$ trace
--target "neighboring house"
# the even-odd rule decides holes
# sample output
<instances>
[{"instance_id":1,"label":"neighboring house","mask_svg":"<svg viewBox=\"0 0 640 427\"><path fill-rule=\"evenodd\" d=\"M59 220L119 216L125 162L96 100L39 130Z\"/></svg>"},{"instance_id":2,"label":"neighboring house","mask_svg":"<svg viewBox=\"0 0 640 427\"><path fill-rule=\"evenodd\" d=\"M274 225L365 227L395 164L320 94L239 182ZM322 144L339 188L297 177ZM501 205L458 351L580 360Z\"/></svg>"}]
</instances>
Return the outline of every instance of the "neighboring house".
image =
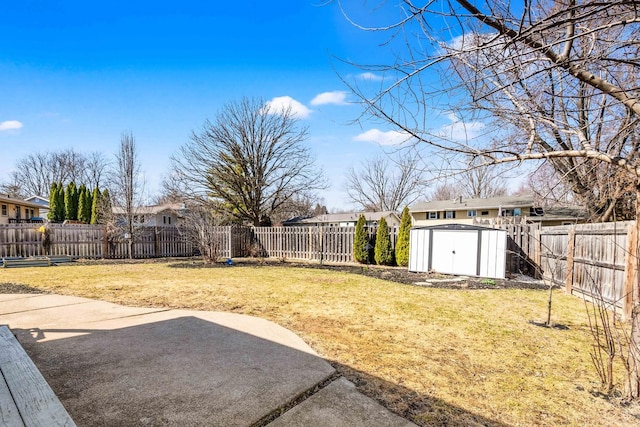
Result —
<instances>
[{"instance_id":1,"label":"neighboring house","mask_svg":"<svg viewBox=\"0 0 640 427\"><path fill-rule=\"evenodd\" d=\"M535 222L539 222L544 226L567 225L589 222L589 213L587 209L579 206L567 206L563 207L557 206L555 207L547 207L543 208L543 215L539 216L531 216L527 218L528 221Z\"/></svg>"},{"instance_id":2,"label":"neighboring house","mask_svg":"<svg viewBox=\"0 0 640 427\"><path fill-rule=\"evenodd\" d=\"M0 224L17 223L21 223L42 222L42 218L40 218L40 205L36 203L10 197L6 195L0 195Z\"/></svg>"},{"instance_id":3,"label":"neighboring house","mask_svg":"<svg viewBox=\"0 0 640 427\"><path fill-rule=\"evenodd\" d=\"M383 212L365 212L345 213L327 214L306 218L299 217L290 219L282 223L283 226L316 226L339 227L355 227L360 215L364 215L366 220L366 227L375 227L379 224L380 219L384 217L389 227L399 227L400 223L400 219L397 213L392 211L387 211Z\"/></svg>"},{"instance_id":4,"label":"neighboring house","mask_svg":"<svg viewBox=\"0 0 640 427\"><path fill-rule=\"evenodd\" d=\"M535 206L533 195L524 195L522 196L506 196L486 198L465 199L461 197L454 200L437 201L417 203L410 208L413 226L426 226L452 223L471 224L475 221L491 220L502 217L520 217L533 222L540 222L543 226L569 224L587 221L586 211L577 207L567 208L543 208Z\"/></svg>"},{"instance_id":5,"label":"neighboring house","mask_svg":"<svg viewBox=\"0 0 640 427\"><path fill-rule=\"evenodd\" d=\"M43 218L47 218L50 206L49 203L50 203L49 199L39 196L35 195L29 197L25 199L26 201L40 205L40 212L39 216Z\"/></svg>"},{"instance_id":6,"label":"neighboring house","mask_svg":"<svg viewBox=\"0 0 640 427\"><path fill-rule=\"evenodd\" d=\"M134 210L134 226L181 226L184 220L184 215L186 207L183 203L169 203L159 205L136 207ZM125 222L125 210L120 207L112 207L116 222Z\"/></svg>"}]
</instances>

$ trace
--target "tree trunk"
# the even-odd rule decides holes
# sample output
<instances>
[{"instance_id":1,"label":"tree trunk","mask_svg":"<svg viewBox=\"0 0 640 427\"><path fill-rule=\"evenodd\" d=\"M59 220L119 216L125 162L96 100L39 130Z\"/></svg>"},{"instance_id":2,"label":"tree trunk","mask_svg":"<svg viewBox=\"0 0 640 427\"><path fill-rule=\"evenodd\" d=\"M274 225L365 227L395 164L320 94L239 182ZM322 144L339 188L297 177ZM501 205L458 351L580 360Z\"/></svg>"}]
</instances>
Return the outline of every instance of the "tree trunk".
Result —
<instances>
[{"instance_id":1,"label":"tree trunk","mask_svg":"<svg viewBox=\"0 0 640 427\"><path fill-rule=\"evenodd\" d=\"M629 375L629 397L636 399L640 397L640 300L639 296L640 286L640 256L638 256L636 261L638 274L637 277L638 282L633 290L632 301L633 306L631 319L632 325L630 340L629 361L629 366L630 370ZM640 212L640 179L636 184L636 232L640 232L640 219L638 215ZM640 238L637 238L636 245L640 248ZM635 253L640 254L639 250Z\"/></svg>"}]
</instances>

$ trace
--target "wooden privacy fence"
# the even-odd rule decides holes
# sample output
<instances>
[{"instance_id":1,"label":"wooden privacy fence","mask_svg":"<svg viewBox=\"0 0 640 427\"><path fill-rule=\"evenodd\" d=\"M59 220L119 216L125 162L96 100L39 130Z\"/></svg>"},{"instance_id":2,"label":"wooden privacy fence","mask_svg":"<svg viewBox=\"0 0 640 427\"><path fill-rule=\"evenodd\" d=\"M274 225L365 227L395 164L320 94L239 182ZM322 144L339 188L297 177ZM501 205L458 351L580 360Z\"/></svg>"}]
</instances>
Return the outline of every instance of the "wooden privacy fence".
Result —
<instances>
[{"instance_id":1,"label":"wooden privacy fence","mask_svg":"<svg viewBox=\"0 0 640 427\"><path fill-rule=\"evenodd\" d=\"M545 279L564 287L567 293L579 295L594 300L600 300L623 309L624 317L631 315L633 289L636 285L636 250L635 221L587 224L541 228L540 241L541 252L540 263Z\"/></svg>"},{"instance_id":2,"label":"wooden privacy fence","mask_svg":"<svg viewBox=\"0 0 640 427\"><path fill-rule=\"evenodd\" d=\"M129 258L129 243L123 232L107 232L105 225L67 224L47 224L45 233L42 224L2 224L0 228L0 258L11 257L22 257L52 255L67 255L77 258ZM133 257L138 258L181 256L190 256L194 254L194 246L183 230L176 227L141 227L136 229L134 234Z\"/></svg>"},{"instance_id":3,"label":"wooden privacy fence","mask_svg":"<svg viewBox=\"0 0 640 427\"><path fill-rule=\"evenodd\" d=\"M324 262L346 263L353 261L353 249L355 233L355 227L218 227L220 252L225 257L266 257ZM398 231L396 227L390 227L390 236L392 247L395 248ZM375 243L376 228L369 228L367 231L372 247Z\"/></svg>"},{"instance_id":4,"label":"wooden privacy fence","mask_svg":"<svg viewBox=\"0 0 640 427\"><path fill-rule=\"evenodd\" d=\"M212 226L200 231L216 256L228 258L254 256L306 260L310 261L344 263L352 261L355 227L258 227ZM48 236L39 230L42 224L10 224L0 226L0 257L22 257L48 255L67 255L77 258L129 258L129 242L122 231L109 233L104 225L65 224L50 224L46 226ZM192 256L196 253L196 244L183 229L175 227L140 227L135 230L133 241L133 258ZM367 229L372 247L375 243L376 228ZM398 229L390 228L391 244L395 247Z\"/></svg>"}]
</instances>

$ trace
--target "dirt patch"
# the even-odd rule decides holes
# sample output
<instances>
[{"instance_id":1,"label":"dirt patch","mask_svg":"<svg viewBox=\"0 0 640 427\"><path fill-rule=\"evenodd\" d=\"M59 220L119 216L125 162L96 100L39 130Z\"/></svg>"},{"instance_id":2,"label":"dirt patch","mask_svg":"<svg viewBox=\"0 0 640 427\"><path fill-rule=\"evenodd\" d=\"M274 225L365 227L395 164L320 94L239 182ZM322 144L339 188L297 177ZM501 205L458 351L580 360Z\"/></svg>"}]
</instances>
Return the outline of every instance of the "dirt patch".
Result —
<instances>
[{"instance_id":1,"label":"dirt patch","mask_svg":"<svg viewBox=\"0 0 640 427\"><path fill-rule=\"evenodd\" d=\"M43 294L50 293L40 289L32 287L26 285L11 283L0 283L0 294Z\"/></svg>"},{"instance_id":2,"label":"dirt patch","mask_svg":"<svg viewBox=\"0 0 640 427\"><path fill-rule=\"evenodd\" d=\"M236 266L249 266L257 268L266 267L275 265L296 268L320 269L359 275L410 285L448 289L549 289L543 281L523 276L511 276L505 279L494 279L445 275L437 273L424 273L410 272L406 267L392 267L372 265L350 264L325 264L263 259L241 258L243 259L234 259L231 265L223 262L217 263L205 263L200 259L180 260L170 266L174 268L232 268Z\"/></svg>"}]
</instances>

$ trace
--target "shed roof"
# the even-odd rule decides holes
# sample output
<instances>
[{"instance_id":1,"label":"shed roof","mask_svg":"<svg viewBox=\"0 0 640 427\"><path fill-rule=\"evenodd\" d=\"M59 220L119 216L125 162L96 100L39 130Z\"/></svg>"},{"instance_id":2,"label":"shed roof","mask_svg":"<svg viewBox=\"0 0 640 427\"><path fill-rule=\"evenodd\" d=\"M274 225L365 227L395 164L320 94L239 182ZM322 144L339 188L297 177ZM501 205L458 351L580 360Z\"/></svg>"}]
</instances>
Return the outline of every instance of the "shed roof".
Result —
<instances>
[{"instance_id":1,"label":"shed roof","mask_svg":"<svg viewBox=\"0 0 640 427\"><path fill-rule=\"evenodd\" d=\"M428 230L493 230L502 231L506 232L506 230L483 226L481 225L470 224L450 223L442 224L428 226L424 226L412 227L411 230L419 230L423 229Z\"/></svg>"}]
</instances>

